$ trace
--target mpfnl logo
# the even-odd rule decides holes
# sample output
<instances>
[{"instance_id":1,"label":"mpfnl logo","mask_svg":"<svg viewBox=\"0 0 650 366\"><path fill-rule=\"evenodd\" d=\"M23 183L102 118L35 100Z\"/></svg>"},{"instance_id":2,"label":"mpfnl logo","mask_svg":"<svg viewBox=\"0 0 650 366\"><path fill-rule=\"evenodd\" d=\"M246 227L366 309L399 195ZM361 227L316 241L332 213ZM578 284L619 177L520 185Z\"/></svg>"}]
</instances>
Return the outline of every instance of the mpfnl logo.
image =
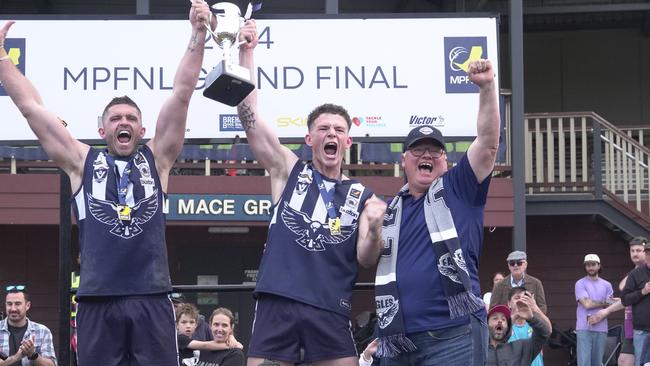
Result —
<instances>
[{"instance_id":1,"label":"mpfnl logo","mask_svg":"<svg viewBox=\"0 0 650 366\"><path fill-rule=\"evenodd\" d=\"M467 72L471 61L488 58L487 47L487 37L444 37L445 75L446 93L479 93L479 88L470 81Z\"/></svg>"},{"instance_id":2,"label":"mpfnl logo","mask_svg":"<svg viewBox=\"0 0 650 366\"><path fill-rule=\"evenodd\" d=\"M25 65L26 55L25 48L26 42L24 38L9 38L5 40L4 45L10 59L4 62L10 61L14 63L21 72L21 73L25 74ZM4 88L0 82L0 96L7 96L6 92Z\"/></svg>"}]
</instances>

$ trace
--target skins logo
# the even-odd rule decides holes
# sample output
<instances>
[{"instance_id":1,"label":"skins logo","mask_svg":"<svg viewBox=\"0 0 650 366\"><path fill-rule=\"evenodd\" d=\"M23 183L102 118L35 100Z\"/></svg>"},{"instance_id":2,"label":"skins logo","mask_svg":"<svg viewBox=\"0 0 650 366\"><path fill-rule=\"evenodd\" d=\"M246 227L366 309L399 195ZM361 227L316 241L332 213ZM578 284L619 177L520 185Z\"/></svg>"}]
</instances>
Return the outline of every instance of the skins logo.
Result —
<instances>
[{"instance_id":1,"label":"skins logo","mask_svg":"<svg viewBox=\"0 0 650 366\"><path fill-rule=\"evenodd\" d=\"M22 74L26 74L26 40L25 38L7 38L4 42L4 47L7 52L11 62L13 62ZM7 96L6 92L1 83L0 84L0 96Z\"/></svg>"},{"instance_id":2,"label":"skins logo","mask_svg":"<svg viewBox=\"0 0 650 366\"><path fill-rule=\"evenodd\" d=\"M479 88L470 81L467 72L471 61L488 58L487 45L487 37L444 37L444 47L445 81L446 93L479 93Z\"/></svg>"},{"instance_id":3,"label":"skins logo","mask_svg":"<svg viewBox=\"0 0 650 366\"><path fill-rule=\"evenodd\" d=\"M131 215L131 219L127 221L119 219L117 212L118 206L114 202L97 199L89 193L87 194L89 211L96 220L110 226L113 226L110 232L115 235L124 239L130 239L140 234L143 230L139 225L144 224L149 221L158 210L157 190L148 197L144 198L130 208Z\"/></svg>"},{"instance_id":4,"label":"skins logo","mask_svg":"<svg viewBox=\"0 0 650 366\"><path fill-rule=\"evenodd\" d=\"M461 280L454 264L455 263L459 265L457 266L467 273L467 267L463 257L462 256L462 249L457 249L454 253L453 259L449 253L444 254L440 257L437 264L439 272L443 275L449 278L454 282L461 284Z\"/></svg>"},{"instance_id":5,"label":"skins logo","mask_svg":"<svg viewBox=\"0 0 650 366\"><path fill-rule=\"evenodd\" d=\"M399 310L399 300L397 300L391 295L382 295L375 298L378 319L377 323L380 328L384 329L391 324L395 316Z\"/></svg>"},{"instance_id":6,"label":"skins logo","mask_svg":"<svg viewBox=\"0 0 650 366\"><path fill-rule=\"evenodd\" d=\"M295 234L300 236L294 241L308 251L322 251L326 250L325 244L336 245L344 242L350 238L355 232L357 228L357 224L340 226L340 235L332 235L328 224L319 222L313 220L304 213L296 210L289 206L287 202L284 202L284 206L281 215L281 217L286 227L290 229Z\"/></svg>"}]
</instances>

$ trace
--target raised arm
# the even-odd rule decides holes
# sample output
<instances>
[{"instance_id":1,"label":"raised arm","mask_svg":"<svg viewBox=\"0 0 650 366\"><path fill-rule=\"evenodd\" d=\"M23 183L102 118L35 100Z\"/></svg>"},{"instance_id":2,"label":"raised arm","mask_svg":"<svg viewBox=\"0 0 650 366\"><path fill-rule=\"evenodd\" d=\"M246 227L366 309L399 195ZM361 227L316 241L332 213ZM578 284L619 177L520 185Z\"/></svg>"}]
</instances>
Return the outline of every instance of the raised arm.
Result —
<instances>
[{"instance_id":1,"label":"raised arm","mask_svg":"<svg viewBox=\"0 0 650 366\"><path fill-rule=\"evenodd\" d=\"M0 69L0 81L9 96L27 121L31 129L34 133L50 158L70 176L73 192L79 187L85 158L89 147L73 138L57 116L46 109L43 105L39 94L33 85L18 69L14 64L14 60L8 56L4 46L4 42L10 28L15 22L9 20L0 29ZM8 124L12 121L3 121Z\"/></svg>"},{"instance_id":2,"label":"raised arm","mask_svg":"<svg viewBox=\"0 0 650 366\"><path fill-rule=\"evenodd\" d=\"M262 119L257 109L257 87L237 106L239 118L246 133L248 142L256 158L270 174L273 202L277 202L281 195L291 170L299 158L292 151L282 145L273 129ZM258 42L255 20L251 19L247 21L240 31L240 40L247 40L245 44L241 45L239 55L240 65L250 70L251 74L251 81L256 85L256 74L254 66L254 49Z\"/></svg>"},{"instance_id":3,"label":"raised arm","mask_svg":"<svg viewBox=\"0 0 650 366\"><path fill-rule=\"evenodd\" d=\"M206 2L202 0L193 0L189 14L189 19L192 26L192 31L189 43L177 69L174 80L172 94L164 103L159 114L156 126L155 135L148 143L153 152L156 159L156 164L163 188L167 189L168 174L183 146L189 103L198 81L204 54L204 43L206 36L206 29L204 24L209 18L210 11Z\"/></svg>"},{"instance_id":4,"label":"raised arm","mask_svg":"<svg viewBox=\"0 0 650 366\"><path fill-rule=\"evenodd\" d=\"M471 81L479 87L479 108L477 122L477 136L468 149L467 154L470 164L478 181L481 182L492 172L495 162L499 143L500 123L500 119L498 99L495 78L495 73L489 60L478 60L470 63L468 72Z\"/></svg>"},{"instance_id":5,"label":"raised arm","mask_svg":"<svg viewBox=\"0 0 650 366\"><path fill-rule=\"evenodd\" d=\"M373 195L373 196L366 201L364 209L361 214L359 221L359 234L357 240L357 260L363 267L368 268L376 265L380 254L383 249L381 234L383 220L387 206L385 202Z\"/></svg>"},{"instance_id":6,"label":"raised arm","mask_svg":"<svg viewBox=\"0 0 650 366\"><path fill-rule=\"evenodd\" d=\"M541 311L545 314L547 313L547 305L545 297L545 293L542 282L538 280L538 284L536 292L534 295L536 303Z\"/></svg>"},{"instance_id":7,"label":"raised arm","mask_svg":"<svg viewBox=\"0 0 650 366\"><path fill-rule=\"evenodd\" d=\"M525 293L520 299L515 302L515 309L513 313L513 317L516 316L526 320L533 330L533 333L531 338L524 341L524 344L528 347L527 351L530 356L529 360L533 360L541 350L543 346L550 336L552 329L550 321L537 305L533 296L529 294Z\"/></svg>"}]
</instances>

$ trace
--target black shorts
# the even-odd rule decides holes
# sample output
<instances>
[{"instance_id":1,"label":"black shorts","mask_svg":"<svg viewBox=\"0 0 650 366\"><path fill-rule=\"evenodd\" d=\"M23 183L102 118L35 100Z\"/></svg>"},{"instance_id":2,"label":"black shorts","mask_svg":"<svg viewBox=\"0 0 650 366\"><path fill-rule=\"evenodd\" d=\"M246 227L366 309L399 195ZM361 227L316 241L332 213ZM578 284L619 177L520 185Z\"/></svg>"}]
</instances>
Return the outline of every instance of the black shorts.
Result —
<instances>
[{"instance_id":1,"label":"black shorts","mask_svg":"<svg viewBox=\"0 0 650 366\"><path fill-rule=\"evenodd\" d=\"M353 338L350 320L345 316L283 297L266 294L261 294L257 301L252 335L248 353L249 357L261 358L294 363L302 361L307 363L349 357L358 357ZM301 348L304 349L304 356L301 361Z\"/></svg>"},{"instance_id":2,"label":"black shorts","mask_svg":"<svg viewBox=\"0 0 650 366\"><path fill-rule=\"evenodd\" d=\"M77 359L79 365L121 366L125 365L158 366L178 366L176 330L173 304L166 294L145 296L126 296L86 298L78 303L77 322Z\"/></svg>"},{"instance_id":3,"label":"black shorts","mask_svg":"<svg viewBox=\"0 0 650 366\"><path fill-rule=\"evenodd\" d=\"M634 350L633 339L631 338L624 338L622 344L620 353L622 353L634 355Z\"/></svg>"}]
</instances>

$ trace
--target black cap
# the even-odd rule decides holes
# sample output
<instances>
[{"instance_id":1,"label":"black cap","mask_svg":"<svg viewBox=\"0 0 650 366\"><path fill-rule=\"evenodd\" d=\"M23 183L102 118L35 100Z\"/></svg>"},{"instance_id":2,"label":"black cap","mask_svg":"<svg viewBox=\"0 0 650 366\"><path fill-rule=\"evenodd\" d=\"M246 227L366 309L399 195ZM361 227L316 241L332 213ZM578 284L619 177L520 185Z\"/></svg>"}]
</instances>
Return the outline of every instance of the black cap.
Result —
<instances>
[{"instance_id":1,"label":"black cap","mask_svg":"<svg viewBox=\"0 0 650 366\"><path fill-rule=\"evenodd\" d=\"M444 138L441 132L437 129L428 125L424 126L420 126L415 128L410 131L404 142L403 152L404 151L408 150L411 146L420 141L426 139L430 139L439 144L442 149L445 150L445 143Z\"/></svg>"},{"instance_id":2,"label":"black cap","mask_svg":"<svg viewBox=\"0 0 650 366\"><path fill-rule=\"evenodd\" d=\"M648 243L648 239L642 236L636 236L638 237L634 237L629 243L629 246L633 246L640 245L645 247L643 248L647 248Z\"/></svg>"}]
</instances>

